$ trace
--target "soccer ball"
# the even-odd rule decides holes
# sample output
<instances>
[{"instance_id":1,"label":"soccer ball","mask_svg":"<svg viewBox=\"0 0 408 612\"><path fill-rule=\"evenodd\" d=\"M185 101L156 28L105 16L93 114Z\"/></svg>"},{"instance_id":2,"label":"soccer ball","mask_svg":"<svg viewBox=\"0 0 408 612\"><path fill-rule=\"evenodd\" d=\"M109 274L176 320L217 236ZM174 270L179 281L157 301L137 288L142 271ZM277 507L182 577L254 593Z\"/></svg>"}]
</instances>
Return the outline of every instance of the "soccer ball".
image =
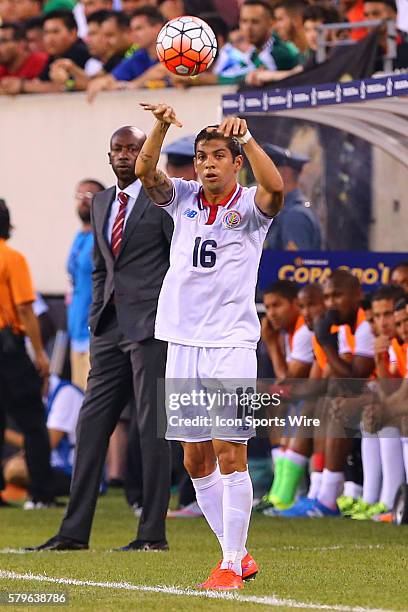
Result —
<instances>
[{"instance_id":1,"label":"soccer ball","mask_svg":"<svg viewBox=\"0 0 408 612\"><path fill-rule=\"evenodd\" d=\"M180 76L194 76L207 70L214 60L217 52L217 41L214 32L206 22L197 17L191 16L183 16L169 21L162 29L158 35L156 48L159 60L173 73Z\"/></svg>"}]
</instances>

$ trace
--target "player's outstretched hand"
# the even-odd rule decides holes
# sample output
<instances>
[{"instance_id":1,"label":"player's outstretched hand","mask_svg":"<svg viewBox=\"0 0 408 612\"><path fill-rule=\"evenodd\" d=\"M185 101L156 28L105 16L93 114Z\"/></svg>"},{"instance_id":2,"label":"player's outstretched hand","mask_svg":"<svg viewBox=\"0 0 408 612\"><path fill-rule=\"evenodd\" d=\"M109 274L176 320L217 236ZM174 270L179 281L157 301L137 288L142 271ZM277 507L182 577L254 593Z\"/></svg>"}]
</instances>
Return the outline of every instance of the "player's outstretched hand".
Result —
<instances>
[{"instance_id":1,"label":"player's outstretched hand","mask_svg":"<svg viewBox=\"0 0 408 612\"><path fill-rule=\"evenodd\" d=\"M222 121L222 122L218 128L212 128L227 138L231 136L238 137L243 137L248 130L247 121L238 117L230 116Z\"/></svg>"},{"instance_id":2,"label":"player's outstretched hand","mask_svg":"<svg viewBox=\"0 0 408 612\"><path fill-rule=\"evenodd\" d=\"M146 103L141 102L140 105L143 109L147 111L151 111L157 120L163 123L168 124L173 124L178 127L182 127L182 123L177 119L174 109L170 106L166 104L157 104L157 105Z\"/></svg>"}]
</instances>

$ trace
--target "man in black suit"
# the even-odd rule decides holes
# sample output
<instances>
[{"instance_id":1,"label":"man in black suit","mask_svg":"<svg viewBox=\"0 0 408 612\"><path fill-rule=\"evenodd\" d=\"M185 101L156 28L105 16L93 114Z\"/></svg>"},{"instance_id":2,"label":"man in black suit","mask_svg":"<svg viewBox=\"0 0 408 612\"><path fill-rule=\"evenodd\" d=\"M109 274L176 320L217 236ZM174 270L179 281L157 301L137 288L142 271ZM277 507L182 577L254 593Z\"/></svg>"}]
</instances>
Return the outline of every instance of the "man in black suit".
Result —
<instances>
[{"instance_id":1,"label":"man in black suit","mask_svg":"<svg viewBox=\"0 0 408 612\"><path fill-rule=\"evenodd\" d=\"M113 134L110 144L109 160L117 179L117 185L95 195L91 212L94 241L93 301L90 314L91 344L91 366L84 403L79 416L75 464L68 507L58 534L33 550L70 550L87 548L109 439L116 425L123 408L134 392L135 408L131 418L131 432L139 432L143 469L143 508L136 539L119 550L166 550L165 519L168 505L170 486L170 458L169 443L158 436L158 417L166 408L157 404L157 379L164 378L167 343L154 339L154 325L159 291L169 264L169 248L173 227L166 213L152 205L135 173L135 161L147 136L135 127L123 127Z\"/></svg>"}]
</instances>

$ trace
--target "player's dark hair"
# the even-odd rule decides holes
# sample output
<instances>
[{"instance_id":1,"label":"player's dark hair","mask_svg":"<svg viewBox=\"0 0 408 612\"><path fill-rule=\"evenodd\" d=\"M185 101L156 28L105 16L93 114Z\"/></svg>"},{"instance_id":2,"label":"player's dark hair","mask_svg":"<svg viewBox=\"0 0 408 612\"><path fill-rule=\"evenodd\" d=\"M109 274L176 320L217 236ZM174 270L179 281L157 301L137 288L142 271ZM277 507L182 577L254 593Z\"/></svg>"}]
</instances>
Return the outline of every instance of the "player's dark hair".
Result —
<instances>
[{"instance_id":1,"label":"player's dark hair","mask_svg":"<svg viewBox=\"0 0 408 612\"><path fill-rule=\"evenodd\" d=\"M269 0L245 0L241 6L241 7L246 6L261 6L271 15L269 16L273 16L273 9L271 5L268 1Z\"/></svg>"},{"instance_id":2,"label":"player's dark hair","mask_svg":"<svg viewBox=\"0 0 408 612\"><path fill-rule=\"evenodd\" d=\"M54 10L46 14L43 19L43 24L50 20L55 19L61 20L69 31L78 30L78 27L74 16L72 12L67 10Z\"/></svg>"},{"instance_id":3,"label":"player's dark hair","mask_svg":"<svg viewBox=\"0 0 408 612\"><path fill-rule=\"evenodd\" d=\"M195 139L194 148L195 154L197 151L197 147L199 142L209 142L213 140L223 140L226 144L231 153L234 161L238 155L242 155L242 148L238 141L235 137L231 137L227 138L225 137L215 130L208 131L208 128L218 128L220 125L211 125L213 126L208 126L199 132Z\"/></svg>"},{"instance_id":4,"label":"player's dark hair","mask_svg":"<svg viewBox=\"0 0 408 612\"><path fill-rule=\"evenodd\" d=\"M297 284L293 281L287 280L278 280L271 284L264 290L263 295L271 294L276 294L292 302L297 298L299 288Z\"/></svg>"},{"instance_id":5,"label":"player's dark hair","mask_svg":"<svg viewBox=\"0 0 408 612\"><path fill-rule=\"evenodd\" d=\"M408 297L405 293L405 296L403 297L395 303L394 310L394 312L400 311L405 309L408 304Z\"/></svg>"},{"instance_id":6,"label":"player's dark hair","mask_svg":"<svg viewBox=\"0 0 408 612\"><path fill-rule=\"evenodd\" d=\"M3 30L12 30L13 34L13 41L19 41L24 40L25 36L25 30L23 25L19 23L11 22L5 22L0 25L0 29Z\"/></svg>"},{"instance_id":7,"label":"player's dark hair","mask_svg":"<svg viewBox=\"0 0 408 612\"><path fill-rule=\"evenodd\" d=\"M92 179L84 179L79 182L79 184L91 184L101 191L105 190L105 186L100 182L98 180L94 179L90 178Z\"/></svg>"},{"instance_id":8,"label":"player's dark hair","mask_svg":"<svg viewBox=\"0 0 408 612\"><path fill-rule=\"evenodd\" d=\"M137 17L146 17L148 22L151 26L165 23L164 17L157 7L146 5L134 10L131 14L130 19Z\"/></svg>"},{"instance_id":9,"label":"player's dark hair","mask_svg":"<svg viewBox=\"0 0 408 612\"><path fill-rule=\"evenodd\" d=\"M111 11L103 10L99 10L90 14L87 18L87 24L94 23L101 25L107 18L110 12Z\"/></svg>"},{"instance_id":10,"label":"player's dark hair","mask_svg":"<svg viewBox=\"0 0 408 612\"><path fill-rule=\"evenodd\" d=\"M123 30L127 30L130 26L130 19L128 15L122 11L104 11L106 12L106 16L104 20L105 21L106 21L110 19L114 19L119 29Z\"/></svg>"},{"instance_id":11,"label":"player's dark hair","mask_svg":"<svg viewBox=\"0 0 408 612\"><path fill-rule=\"evenodd\" d=\"M10 237L10 233L12 226L10 222L10 216L8 208L4 199L0 198L0 239L8 240Z\"/></svg>"},{"instance_id":12,"label":"player's dark hair","mask_svg":"<svg viewBox=\"0 0 408 612\"><path fill-rule=\"evenodd\" d=\"M386 285L381 287L376 291L374 293L372 297L372 302L384 300L390 300L394 302L394 304L405 296L405 293L403 289L395 285Z\"/></svg>"}]
</instances>

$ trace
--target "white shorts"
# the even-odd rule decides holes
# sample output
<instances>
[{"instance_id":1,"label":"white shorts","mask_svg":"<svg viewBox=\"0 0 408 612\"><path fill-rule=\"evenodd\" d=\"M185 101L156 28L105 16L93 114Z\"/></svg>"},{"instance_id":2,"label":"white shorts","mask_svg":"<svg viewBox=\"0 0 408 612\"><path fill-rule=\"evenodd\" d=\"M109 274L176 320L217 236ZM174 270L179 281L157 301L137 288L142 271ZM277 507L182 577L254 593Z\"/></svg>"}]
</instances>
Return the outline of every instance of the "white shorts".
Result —
<instances>
[{"instance_id":1,"label":"white shorts","mask_svg":"<svg viewBox=\"0 0 408 612\"><path fill-rule=\"evenodd\" d=\"M218 348L198 347L169 343L167 355L166 374L166 387L167 439L188 442L200 442L217 439L244 443L255 434L247 399L248 395L256 391L257 363L256 350L245 348Z\"/></svg>"}]
</instances>

